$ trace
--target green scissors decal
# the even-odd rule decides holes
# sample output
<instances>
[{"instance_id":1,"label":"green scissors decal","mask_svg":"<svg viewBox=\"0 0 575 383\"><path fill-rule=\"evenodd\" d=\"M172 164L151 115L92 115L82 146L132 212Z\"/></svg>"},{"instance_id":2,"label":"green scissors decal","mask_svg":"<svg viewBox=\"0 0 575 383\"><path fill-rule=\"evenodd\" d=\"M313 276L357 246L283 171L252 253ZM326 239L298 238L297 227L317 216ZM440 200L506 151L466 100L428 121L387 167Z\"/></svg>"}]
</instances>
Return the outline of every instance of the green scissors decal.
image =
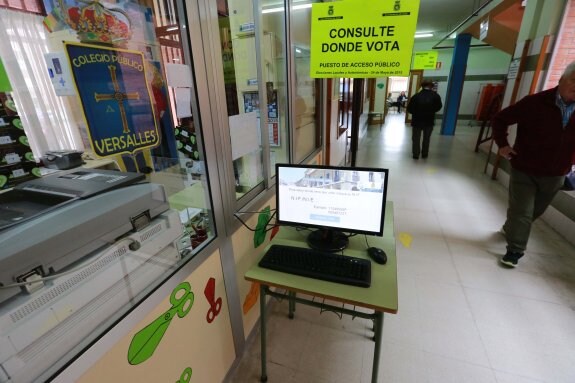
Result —
<instances>
[{"instance_id":1,"label":"green scissors decal","mask_svg":"<svg viewBox=\"0 0 575 383\"><path fill-rule=\"evenodd\" d=\"M192 368L188 367L184 369L184 370L182 373L180 379L175 383L189 383L191 379L192 373Z\"/></svg>"},{"instance_id":2,"label":"green scissors decal","mask_svg":"<svg viewBox=\"0 0 575 383\"><path fill-rule=\"evenodd\" d=\"M168 311L157 319L134 335L130 344L128 352L128 362L133 365L139 364L145 361L151 357L156 349L175 315L181 318L188 314L192 307L194 302L194 295L188 282L183 282L176 287L172 292L170 296L170 302L172 306Z\"/></svg>"}]
</instances>

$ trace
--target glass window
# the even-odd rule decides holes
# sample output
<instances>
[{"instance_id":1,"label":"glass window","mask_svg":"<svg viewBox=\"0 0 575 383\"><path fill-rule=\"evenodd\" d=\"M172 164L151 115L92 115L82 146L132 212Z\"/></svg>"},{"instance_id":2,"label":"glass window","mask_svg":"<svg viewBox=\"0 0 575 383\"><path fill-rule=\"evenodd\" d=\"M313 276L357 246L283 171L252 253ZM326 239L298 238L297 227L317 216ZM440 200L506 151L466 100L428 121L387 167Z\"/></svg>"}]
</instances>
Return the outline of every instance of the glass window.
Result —
<instances>
[{"instance_id":1,"label":"glass window","mask_svg":"<svg viewBox=\"0 0 575 383\"><path fill-rule=\"evenodd\" d=\"M270 152L270 174L275 176L275 163L284 163L289 162L289 154L290 144L288 133L287 106L288 94L287 87L285 27L285 8L278 5L277 1L265 0L262 4L262 27L264 36L262 40L261 48L264 53L264 68L263 75L266 81L268 112L268 129Z\"/></svg>"},{"instance_id":2,"label":"glass window","mask_svg":"<svg viewBox=\"0 0 575 383\"><path fill-rule=\"evenodd\" d=\"M294 162L301 162L321 146L321 131L319 102L320 86L320 80L310 78L310 51L311 3L305 2L293 2L291 9L291 20L292 54L294 58L295 82L293 111L294 115L293 127L294 133Z\"/></svg>"},{"instance_id":3,"label":"glass window","mask_svg":"<svg viewBox=\"0 0 575 383\"><path fill-rule=\"evenodd\" d=\"M175 1L151 2L147 0L106 3L62 0L45 2L46 17L0 8L0 52L9 87L3 79L0 97L0 120L14 122L14 126L0 125L0 137L11 137L0 141L0 157L11 162L0 165L0 314L19 319L0 329L0 339L12 339L8 344L2 343L0 369L15 381L43 381L74 356L71 350L82 349L92 342L216 237L204 150L204 136L197 109L194 79L187 42L186 15L178 14ZM29 191L24 195L16 189L25 180L43 191L40 197ZM23 363L3 363L17 358L29 348L37 351ZM249 89L242 89L245 102L240 107L257 106L257 97L250 98ZM248 157L260 154L246 153L245 168L262 161L251 162ZM13 206L7 223L4 209ZM59 334L66 334L65 343Z\"/></svg>"},{"instance_id":4,"label":"glass window","mask_svg":"<svg viewBox=\"0 0 575 383\"><path fill-rule=\"evenodd\" d=\"M258 59L256 48L255 23L251 1L230 0L220 2L218 9L225 89L233 165L236 198L240 198L259 184L262 184L264 179L262 139L262 132L260 124L260 101L258 71ZM270 37L267 42L271 43L274 40ZM273 90L273 82L269 89Z\"/></svg>"},{"instance_id":5,"label":"glass window","mask_svg":"<svg viewBox=\"0 0 575 383\"><path fill-rule=\"evenodd\" d=\"M285 8L276 2L266 0L261 3L261 14L254 17L252 1L223 0L218 3L218 9L224 80L230 135L236 198L240 198L263 182L266 174L273 175L276 162L285 162L289 160L289 147L287 105L287 92L285 48ZM269 172L264 169L263 155L269 156ZM261 66L261 80L258 76L258 66ZM268 103L264 109L259 106L262 102ZM261 28L256 28L256 23L261 21ZM264 146L270 149L264 155ZM259 94L264 89L265 97ZM261 36L255 36L258 30ZM264 110L266 115L260 115ZM264 131L267 137L262 137ZM259 39L259 51L257 45Z\"/></svg>"}]
</instances>

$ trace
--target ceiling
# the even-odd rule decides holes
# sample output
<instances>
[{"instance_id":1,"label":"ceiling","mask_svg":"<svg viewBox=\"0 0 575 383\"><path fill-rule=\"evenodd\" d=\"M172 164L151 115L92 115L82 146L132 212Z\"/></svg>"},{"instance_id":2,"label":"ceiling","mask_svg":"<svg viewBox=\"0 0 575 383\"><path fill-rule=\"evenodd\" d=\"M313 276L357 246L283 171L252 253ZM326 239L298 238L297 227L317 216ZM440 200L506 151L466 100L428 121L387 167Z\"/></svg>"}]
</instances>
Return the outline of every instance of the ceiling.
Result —
<instances>
[{"instance_id":1,"label":"ceiling","mask_svg":"<svg viewBox=\"0 0 575 383\"><path fill-rule=\"evenodd\" d=\"M477 0L420 0L420 6L416 31L419 32L434 32L434 37L429 39L434 39L442 38L446 35L470 15L482 5L486 0L479 1Z\"/></svg>"},{"instance_id":2,"label":"ceiling","mask_svg":"<svg viewBox=\"0 0 575 383\"><path fill-rule=\"evenodd\" d=\"M458 27L456 33L468 33L478 40L510 54L513 52L523 17L524 8L522 0L420 0L420 7L417 28L417 32L433 32L434 36L428 39L436 40L445 38ZM486 36L480 39L480 23L488 19L489 28ZM446 45L453 45L451 42Z\"/></svg>"}]
</instances>

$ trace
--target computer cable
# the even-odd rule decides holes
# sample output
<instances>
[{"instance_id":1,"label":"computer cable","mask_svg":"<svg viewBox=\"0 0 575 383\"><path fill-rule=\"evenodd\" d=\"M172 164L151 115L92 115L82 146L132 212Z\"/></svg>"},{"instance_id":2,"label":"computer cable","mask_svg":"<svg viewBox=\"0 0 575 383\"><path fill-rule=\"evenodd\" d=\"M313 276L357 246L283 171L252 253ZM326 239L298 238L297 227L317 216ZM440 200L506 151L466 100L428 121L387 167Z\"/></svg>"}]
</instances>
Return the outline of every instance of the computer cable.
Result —
<instances>
[{"instance_id":1,"label":"computer cable","mask_svg":"<svg viewBox=\"0 0 575 383\"><path fill-rule=\"evenodd\" d=\"M233 214L235 218L239 220L243 225L245 227L249 230L253 232L255 232L257 229L252 228L248 226L246 222L242 220L238 214L261 213L264 211L241 211ZM266 222L266 227L268 227L271 221L275 215L276 213L276 209L270 209L270 212L273 211L269 218ZM273 225L265 230L265 232L269 232L267 231L274 230L272 229L278 225L274 224Z\"/></svg>"}]
</instances>

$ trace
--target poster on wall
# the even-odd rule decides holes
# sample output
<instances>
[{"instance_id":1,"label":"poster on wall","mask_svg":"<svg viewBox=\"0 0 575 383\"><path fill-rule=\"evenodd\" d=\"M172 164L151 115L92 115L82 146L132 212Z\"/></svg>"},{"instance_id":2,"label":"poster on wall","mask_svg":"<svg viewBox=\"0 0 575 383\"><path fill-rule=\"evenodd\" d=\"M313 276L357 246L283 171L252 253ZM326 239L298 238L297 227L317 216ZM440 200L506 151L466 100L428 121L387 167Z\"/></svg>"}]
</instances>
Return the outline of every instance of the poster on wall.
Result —
<instances>
[{"instance_id":1,"label":"poster on wall","mask_svg":"<svg viewBox=\"0 0 575 383\"><path fill-rule=\"evenodd\" d=\"M267 89L268 105L268 123L269 145L273 147L277 147L280 146L279 123L278 107L277 98L277 91L269 87L272 85L268 85Z\"/></svg>"},{"instance_id":2,"label":"poster on wall","mask_svg":"<svg viewBox=\"0 0 575 383\"><path fill-rule=\"evenodd\" d=\"M273 147L280 147L279 118L277 100L277 91L268 89L268 125L269 145ZM259 99L258 92L243 92L244 104L244 112L249 113L255 111L257 112L257 126L259 127L260 120L259 111Z\"/></svg>"},{"instance_id":3,"label":"poster on wall","mask_svg":"<svg viewBox=\"0 0 575 383\"><path fill-rule=\"evenodd\" d=\"M49 76L56 94L59 96L71 96L76 94L71 72L64 52L57 52L55 53L45 53L44 57L47 67Z\"/></svg>"},{"instance_id":4,"label":"poster on wall","mask_svg":"<svg viewBox=\"0 0 575 383\"><path fill-rule=\"evenodd\" d=\"M514 58L510 63L508 71L507 78L509 80L517 78L517 75L519 71L520 62L521 58Z\"/></svg>"},{"instance_id":5,"label":"poster on wall","mask_svg":"<svg viewBox=\"0 0 575 383\"><path fill-rule=\"evenodd\" d=\"M160 144L160 139L146 73L143 52L74 43L66 43L65 47L76 88L80 98L88 130L89 139L93 150L97 156L104 157L120 154L133 154L146 148L153 148Z\"/></svg>"},{"instance_id":6,"label":"poster on wall","mask_svg":"<svg viewBox=\"0 0 575 383\"><path fill-rule=\"evenodd\" d=\"M412 69L435 70L436 68L438 53L437 51L420 51L414 53L414 60Z\"/></svg>"},{"instance_id":7,"label":"poster on wall","mask_svg":"<svg viewBox=\"0 0 575 383\"><path fill-rule=\"evenodd\" d=\"M419 0L401 1L344 0L335 2L313 3L311 22L311 53L310 78L332 78L337 77L360 78L372 78L392 76L409 76L415 32L419 9Z\"/></svg>"}]
</instances>

